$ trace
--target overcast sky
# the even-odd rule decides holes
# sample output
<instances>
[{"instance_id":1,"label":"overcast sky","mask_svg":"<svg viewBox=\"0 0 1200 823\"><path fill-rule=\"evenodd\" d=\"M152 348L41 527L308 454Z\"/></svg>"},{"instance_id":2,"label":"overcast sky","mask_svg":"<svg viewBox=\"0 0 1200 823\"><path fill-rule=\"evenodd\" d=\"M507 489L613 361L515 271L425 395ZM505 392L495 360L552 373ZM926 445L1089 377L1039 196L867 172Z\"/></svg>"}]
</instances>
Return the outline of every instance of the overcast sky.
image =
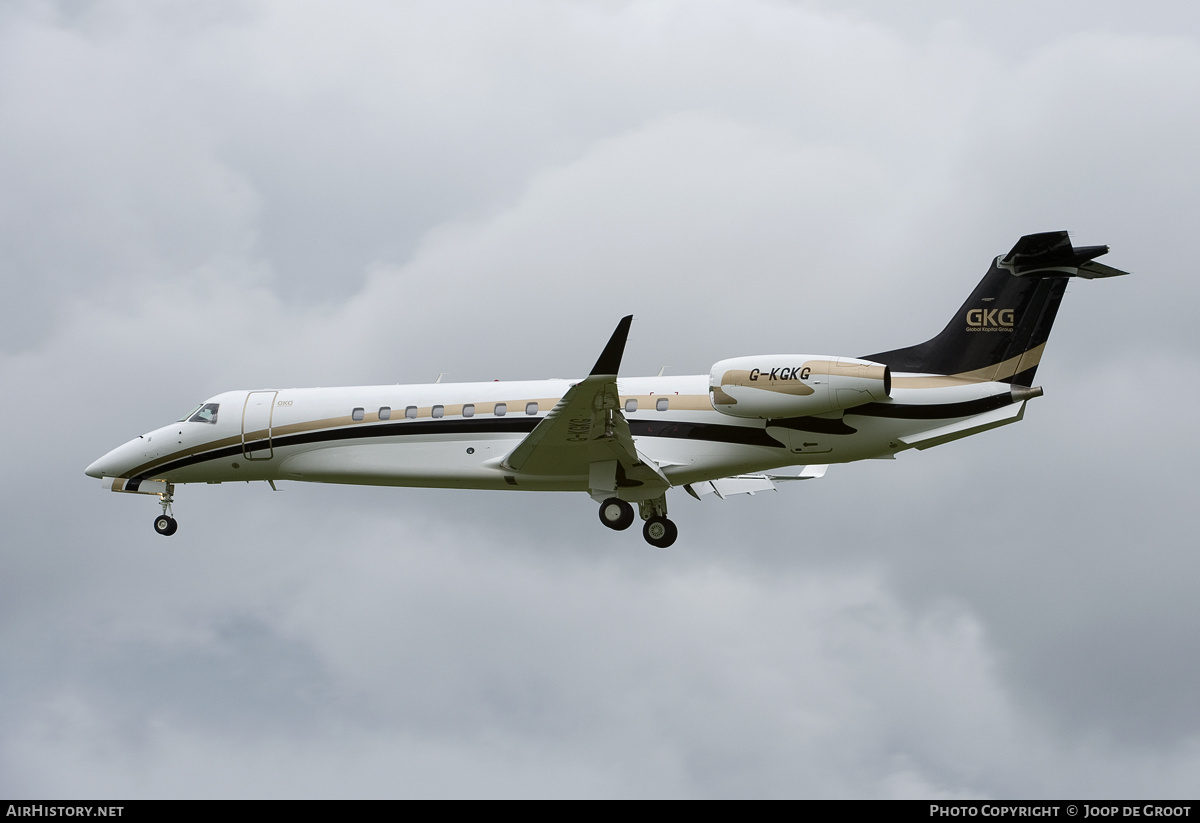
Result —
<instances>
[{"instance_id":1,"label":"overcast sky","mask_svg":"<svg viewBox=\"0 0 1200 823\"><path fill-rule=\"evenodd\" d=\"M0 378L3 389L0 604L0 797L489 796L1196 797L1200 784L1200 611L1195 523L1200 293L1191 246L1200 212L1200 7L1193 3L715 2L111 2L16 0L0 5ZM154 498L106 493L82 469L109 449L227 389L583 375L623 314L635 314L624 373L702 373L721 358L779 351L854 356L918 342L940 330L991 262L1025 233L1062 229L1080 245L1110 244L1109 262L1134 276L1071 285L1037 379L1046 389L1020 424L895 460L832 467L824 479L737 500L668 498L682 536L669 552L601 526L588 496L358 488L298 484L180 487L174 538L153 533Z\"/></svg>"}]
</instances>

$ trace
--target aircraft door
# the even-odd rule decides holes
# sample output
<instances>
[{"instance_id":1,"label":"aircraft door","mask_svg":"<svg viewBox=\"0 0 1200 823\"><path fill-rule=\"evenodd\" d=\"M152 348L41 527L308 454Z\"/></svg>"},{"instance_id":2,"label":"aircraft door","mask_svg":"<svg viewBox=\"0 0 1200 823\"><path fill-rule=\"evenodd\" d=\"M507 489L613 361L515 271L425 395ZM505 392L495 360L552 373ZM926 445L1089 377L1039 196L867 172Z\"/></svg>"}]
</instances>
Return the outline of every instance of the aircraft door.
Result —
<instances>
[{"instance_id":1,"label":"aircraft door","mask_svg":"<svg viewBox=\"0 0 1200 823\"><path fill-rule=\"evenodd\" d=\"M270 459L273 455L271 426L273 409L277 391L256 391L248 393L244 406L242 426L242 444L244 457L249 460L261 460Z\"/></svg>"},{"instance_id":2,"label":"aircraft door","mask_svg":"<svg viewBox=\"0 0 1200 823\"><path fill-rule=\"evenodd\" d=\"M789 427L768 425L766 429L768 435L787 445L792 454L821 454L831 452L833 448L830 435L807 430L801 430ZM847 433L854 431L849 429Z\"/></svg>"}]
</instances>

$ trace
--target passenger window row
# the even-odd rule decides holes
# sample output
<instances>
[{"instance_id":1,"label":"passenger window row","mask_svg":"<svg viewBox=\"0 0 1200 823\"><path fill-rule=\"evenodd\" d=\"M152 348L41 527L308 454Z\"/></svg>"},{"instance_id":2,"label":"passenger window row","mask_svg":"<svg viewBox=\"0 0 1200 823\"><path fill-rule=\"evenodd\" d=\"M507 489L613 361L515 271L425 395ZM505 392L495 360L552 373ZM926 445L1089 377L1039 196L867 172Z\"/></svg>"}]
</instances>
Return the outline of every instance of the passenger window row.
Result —
<instances>
[{"instance_id":1,"label":"passenger window row","mask_svg":"<svg viewBox=\"0 0 1200 823\"><path fill-rule=\"evenodd\" d=\"M366 412L364 407L356 407L352 410L351 419L358 422L364 421ZM475 404L463 404L461 413L462 417L473 417L476 412ZM378 409L378 420L389 420L392 415L391 407L383 406ZM494 405L492 413L496 416L503 416L507 414L507 403L502 402ZM434 405L431 409L431 418L442 418L445 414L445 405ZM418 415L418 406L407 406L404 410L404 418L409 419L416 419ZM527 415L536 415L539 410L539 404L535 401L526 402L525 411ZM656 400L655 407L657 411L666 411L669 407L669 398L661 397ZM625 403L624 407L626 412L637 412L638 404L637 398L630 398Z\"/></svg>"}]
</instances>

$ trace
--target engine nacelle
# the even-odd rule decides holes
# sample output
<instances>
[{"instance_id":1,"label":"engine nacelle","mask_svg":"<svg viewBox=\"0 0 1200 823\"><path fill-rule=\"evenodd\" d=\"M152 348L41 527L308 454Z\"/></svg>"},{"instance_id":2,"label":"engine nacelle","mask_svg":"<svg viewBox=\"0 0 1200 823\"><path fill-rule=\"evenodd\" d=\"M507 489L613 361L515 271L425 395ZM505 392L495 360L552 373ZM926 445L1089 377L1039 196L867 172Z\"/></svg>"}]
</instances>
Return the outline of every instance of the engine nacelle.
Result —
<instances>
[{"instance_id":1,"label":"engine nacelle","mask_svg":"<svg viewBox=\"0 0 1200 823\"><path fill-rule=\"evenodd\" d=\"M736 417L761 419L799 417L827 413L889 398L891 390L891 374L888 366L864 360L815 355L765 355L726 359L715 364L710 371L710 401L717 411Z\"/></svg>"}]
</instances>

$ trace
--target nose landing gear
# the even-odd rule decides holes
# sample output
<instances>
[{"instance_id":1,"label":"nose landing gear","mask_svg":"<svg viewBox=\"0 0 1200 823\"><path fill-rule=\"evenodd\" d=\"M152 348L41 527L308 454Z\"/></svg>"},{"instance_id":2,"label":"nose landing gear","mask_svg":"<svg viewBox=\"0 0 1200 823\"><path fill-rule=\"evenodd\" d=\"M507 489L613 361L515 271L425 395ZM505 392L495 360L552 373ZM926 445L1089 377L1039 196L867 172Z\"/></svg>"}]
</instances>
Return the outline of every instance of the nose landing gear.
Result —
<instances>
[{"instance_id":1,"label":"nose landing gear","mask_svg":"<svg viewBox=\"0 0 1200 823\"><path fill-rule=\"evenodd\" d=\"M167 483L166 492L159 495L163 513L154 519L154 528L157 533L166 536L174 535L178 528L178 523L172 515L173 491L173 484Z\"/></svg>"}]
</instances>

